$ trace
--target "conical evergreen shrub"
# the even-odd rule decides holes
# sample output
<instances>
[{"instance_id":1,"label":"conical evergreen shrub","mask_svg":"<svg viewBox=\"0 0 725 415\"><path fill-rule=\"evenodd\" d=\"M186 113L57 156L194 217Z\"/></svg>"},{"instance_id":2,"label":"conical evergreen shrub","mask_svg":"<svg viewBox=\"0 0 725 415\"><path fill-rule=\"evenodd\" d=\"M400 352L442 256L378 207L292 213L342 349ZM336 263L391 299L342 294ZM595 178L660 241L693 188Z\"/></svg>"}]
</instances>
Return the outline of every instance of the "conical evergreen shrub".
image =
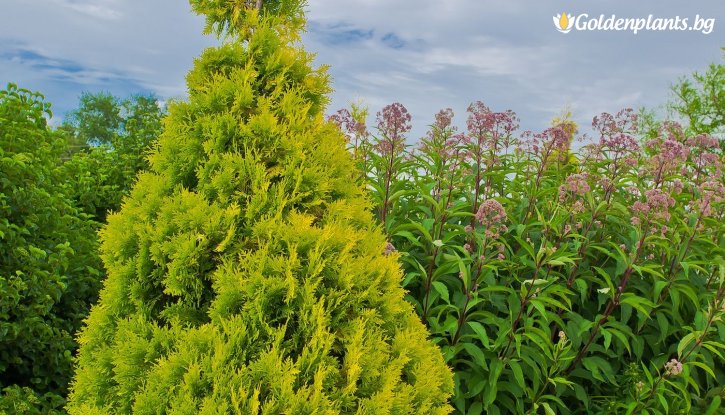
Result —
<instances>
[{"instance_id":1,"label":"conical evergreen shrub","mask_svg":"<svg viewBox=\"0 0 725 415\"><path fill-rule=\"evenodd\" d=\"M92 311L80 338L81 348L68 410L75 414L448 414L448 398L452 389L452 374L403 295L396 255L385 250L386 239L374 221L339 131L322 117L329 89L326 71L311 68L312 56L296 46L304 21L302 0L265 1L261 11L243 1L191 0L194 10L207 16L208 30L227 36L224 45L205 51L188 76L189 101L172 104L148 173L142 173L119 213L112 214L102 234L102 257L108 272L100 302Z\"/></svg>"}]
</instances>

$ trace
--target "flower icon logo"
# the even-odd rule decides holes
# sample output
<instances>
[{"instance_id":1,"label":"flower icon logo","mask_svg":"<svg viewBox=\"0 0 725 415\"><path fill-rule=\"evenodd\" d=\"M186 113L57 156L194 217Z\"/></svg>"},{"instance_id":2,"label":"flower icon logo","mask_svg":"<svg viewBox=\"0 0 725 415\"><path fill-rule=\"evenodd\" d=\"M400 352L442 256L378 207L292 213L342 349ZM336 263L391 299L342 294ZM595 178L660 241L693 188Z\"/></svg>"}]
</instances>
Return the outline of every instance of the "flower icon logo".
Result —
<instances>
[{"instance_id":1,"label":"flower icon logo","mask_svg":"<svg viewBox=\"0 0 725 415\"><path fill-rule=\"evenodd\" d=\"M561 13L553 17L553 21L555 26L558 31L563 33L567 33L571 30L574 25L573 15L565 13Z\"/></svg>"}]
</instances>

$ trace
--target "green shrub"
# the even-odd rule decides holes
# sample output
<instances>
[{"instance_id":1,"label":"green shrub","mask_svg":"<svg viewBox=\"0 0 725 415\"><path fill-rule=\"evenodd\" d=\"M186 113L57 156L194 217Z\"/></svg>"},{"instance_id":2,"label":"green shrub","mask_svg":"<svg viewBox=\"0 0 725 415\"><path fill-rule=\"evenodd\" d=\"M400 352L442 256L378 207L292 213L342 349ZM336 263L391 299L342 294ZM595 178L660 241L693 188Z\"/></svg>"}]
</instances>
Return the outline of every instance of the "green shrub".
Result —
<instances>
[{"instance_id":1,"label":"green shrub","mask_svg":"<svg viewBox=\"0 0 725 415\"><path fill-rule=\"evenodd\" d=\"M63 173L58 167L65 140L61 135L48 129L45 116L50 116L50 108L41 95L21 89L12 84L0 92L0 413L49 413L61 408L72 370L72 354L77 346L72 336L79 327L97 293L100 284L97 269L100 265L95 253L96 245L95 224L73 206Z\"/></svg>"},{"instance_id":2,"label":"green shrub","mask_svg":"<svg viewBox=\"0 0 725 415\"><path fill-rule=\"evenodd\" d=\"M719 403L725 398L725 271L724 250L725 184L721 143L709 135L687 135L677 124L665 123L652 136L637 140L637 120L630 109L594 118L595 140L574 155L569 152L576 125L565 119L541 133L517 136L518 120L512 112L493 112L480 102L470 105L466 133L456 131L450 110L440 111L429 133L412 152L405 142L411 119L402 104L392 104L378 114L377 134L369 135L364 125L364 110L341 111L332 118L348 133L350 146L371 187L376 210L403 262L408 297L426 323L455 373L454 407L462 414L605 413L723 413Z\"/></svg>"},{"instance_id":3,"label":"green shrub","mask_svg":"<svg viewBox=\"0 0 725 415\"><path fill-rule=\"evenodd\" d=\"M448 398L453 388L451 373L410 305L405 301L397 255L385 251L386 239L375 223L339 131L322 117L329 90L326 72L309 66L313 57L294 45L304 22L300 0L264 3L262 17L243 2L194 0L192 8L207 15L209 29L228 35L225 44L205 51L187 77L190 99L171 105L157 149L150 158L151 170L142 174L118 213L111 214L102 233L102 257L108 273L99 304L94 307L80 336L78 365L68 408L71 414L133 413L138 414L410 414L448 414Z\"/></svg>"}]
</instances>

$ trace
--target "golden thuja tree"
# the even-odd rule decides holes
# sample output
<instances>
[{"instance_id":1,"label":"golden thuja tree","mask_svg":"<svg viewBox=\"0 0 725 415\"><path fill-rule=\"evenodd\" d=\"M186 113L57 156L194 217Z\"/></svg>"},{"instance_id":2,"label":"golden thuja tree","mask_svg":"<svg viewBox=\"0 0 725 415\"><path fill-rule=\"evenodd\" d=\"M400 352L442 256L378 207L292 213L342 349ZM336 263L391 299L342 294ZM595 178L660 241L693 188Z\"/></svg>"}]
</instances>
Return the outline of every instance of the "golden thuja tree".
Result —
<instances>
[{"instance_id":1,"label":"golden thuja tree","mask_svg":"<svg viewBox=\"0 0 725 415\"><path fill-rule=\"evenodd\" d=\"M448 414L448 398L453 387L452 375L409 303L405 302L397 256L374 220L340 131L322 116L330 89L325 68L312 68L312 56L299 47L299 33L304 27L303 0L256 1L191 0L194 11L206 15L208 32L215 32L225 40L221 46L205 50L187 77L189 101L172 103L148 172L141 174L119 212L110 215L103 232L101 254L108 272L98 305L94 307L79 338L81 346L68 409L71 414Z\"/></svg>"}]
</instances>

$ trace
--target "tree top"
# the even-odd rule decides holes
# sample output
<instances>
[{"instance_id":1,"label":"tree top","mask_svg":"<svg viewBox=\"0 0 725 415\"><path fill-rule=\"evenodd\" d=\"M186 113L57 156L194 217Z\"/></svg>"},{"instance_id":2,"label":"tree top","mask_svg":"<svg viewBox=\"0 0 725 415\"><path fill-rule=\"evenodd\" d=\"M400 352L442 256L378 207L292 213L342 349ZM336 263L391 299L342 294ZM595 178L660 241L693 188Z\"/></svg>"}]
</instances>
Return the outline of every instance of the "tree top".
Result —
<instances>
[{"instance_id":1,"label":"tree top","mask_svg":"<svg viewBox=\"0 0 725 415\"><path fill-rule=\"evenodd\" d=\"M305 21L304 8L307 4L307 0L190 0L191 7L195 13L206 16L206 22L204 30L205 35L213 33L219 36L239 36L246 37L248 31L265 19L272 20L274 25L284 26L291 32L300 32L304 27Z\"/></svg>"}]
</instances>

